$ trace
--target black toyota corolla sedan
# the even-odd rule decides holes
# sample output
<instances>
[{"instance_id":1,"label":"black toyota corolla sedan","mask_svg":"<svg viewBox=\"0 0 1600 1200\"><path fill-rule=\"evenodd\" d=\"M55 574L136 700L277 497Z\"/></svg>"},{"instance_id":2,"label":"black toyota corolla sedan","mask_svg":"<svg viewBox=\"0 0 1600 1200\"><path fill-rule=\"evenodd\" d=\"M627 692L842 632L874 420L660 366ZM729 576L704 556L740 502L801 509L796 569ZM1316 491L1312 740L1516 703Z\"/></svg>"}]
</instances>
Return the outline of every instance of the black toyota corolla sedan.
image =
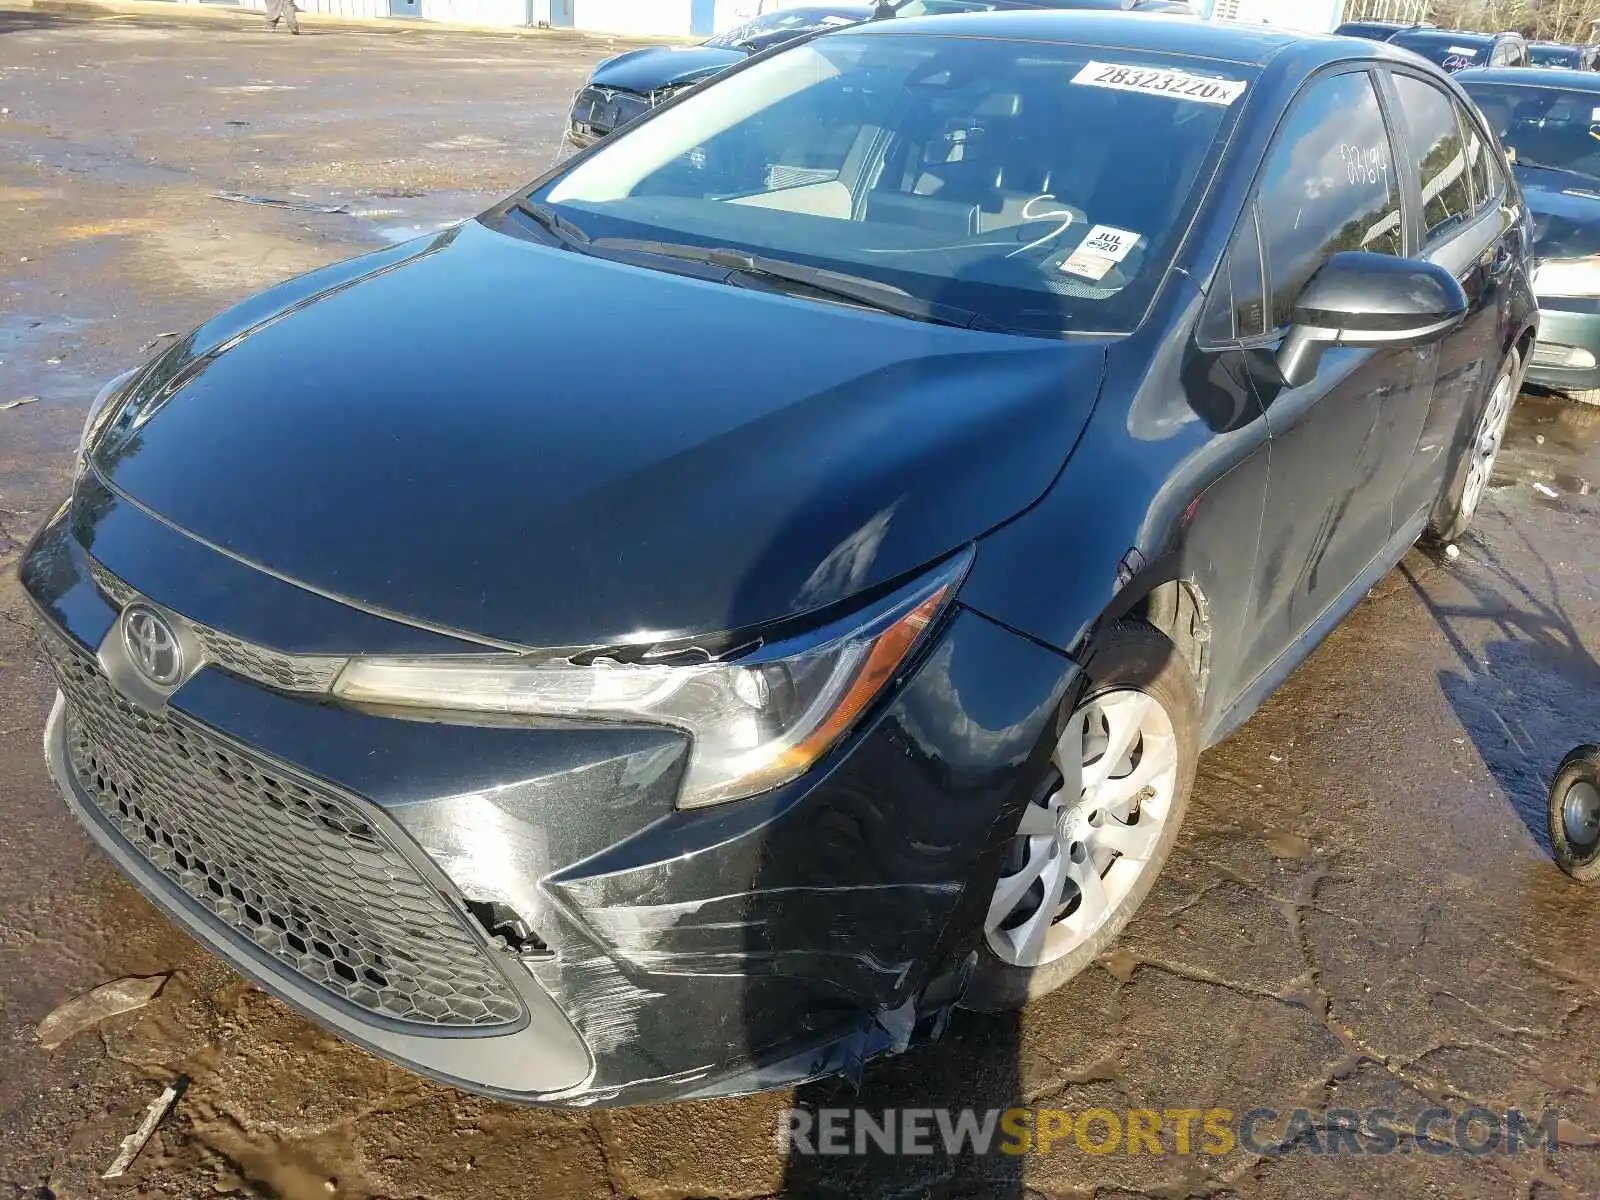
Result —
<instances>
[{"instance_id":1,"label":"black toyota corolla sedan","mask_svg":"<svg viewBox=\"0 0 1600 1200\"><path fill-rule=\"evenodd\" d=\"M66 802L116 864L176 921L262 986L330 1029L418 1071L494 1096L534 1103L615 1103L732 1093L840 1072L938 1034L951 1007L1012 1008L1060 985L1104 952L1147 894L1179 832L1200 752L1241 723L1421 534L1456 537L1474 518L1535 333L1523 206L1488 130L1443 73L1383 45L1133 16L1001 13L868 23L757 59L666 106L459 228L280 284L216 318L105 391L86 428L73 493L37 534L20 568L59 687L45 750Z\"/></svg>"}]
</instances>

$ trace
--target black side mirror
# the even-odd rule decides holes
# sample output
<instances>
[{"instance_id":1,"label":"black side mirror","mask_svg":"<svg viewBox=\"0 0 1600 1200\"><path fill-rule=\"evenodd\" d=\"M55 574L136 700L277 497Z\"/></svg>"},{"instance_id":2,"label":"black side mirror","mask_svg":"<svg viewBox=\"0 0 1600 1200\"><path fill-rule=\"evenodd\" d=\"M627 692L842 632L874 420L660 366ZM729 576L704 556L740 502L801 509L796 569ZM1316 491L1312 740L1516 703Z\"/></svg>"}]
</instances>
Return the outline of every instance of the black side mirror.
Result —
<instances>
[{"instance_id":1,"label":"black side mirror","mask_svg":"<svg viewBox=\"0 0 1600 1200\"><path fill-rule=\"evenodd\" d=\"M1433 263L1365 252L1342 252L1333 256L1311 279L1295 304L1291 327L1275 358L1286 387L1300 387L1314 378L1324 351L1331 346L1368 347L1412 347L1440 340L1464 319L1469 302L1457 278Z\"/></svg>"}]
</instances>

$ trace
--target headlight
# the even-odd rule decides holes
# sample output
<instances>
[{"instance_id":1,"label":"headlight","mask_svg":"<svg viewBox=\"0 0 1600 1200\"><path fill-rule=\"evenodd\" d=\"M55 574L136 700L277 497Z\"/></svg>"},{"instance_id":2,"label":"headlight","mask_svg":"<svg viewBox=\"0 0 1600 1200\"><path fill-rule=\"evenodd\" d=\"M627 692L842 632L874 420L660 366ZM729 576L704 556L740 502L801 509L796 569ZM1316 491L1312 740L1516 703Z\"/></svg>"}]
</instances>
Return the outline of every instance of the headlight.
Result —
<instances>
[{"instance_id":1,"label":"headlight","mask_svg":"<svg viewBox=\"0 0 1600 1200\"><path fill-rule=\"evenodd\" d=\"M1574 298L1600 297L1600 256L1591 256L1586 258L1543 260L1534 269L1532 281L1536 295L1541 296Z\"/></svg>"},{"instance_id":2,"label":"headlight","mask_svg":"<svg viewBox=\"0 0 1600 1200\"><path fill-rule=\"evenodd\" d=\"M114 406L111 402L137 373L136 369L124 373L106 384L94 398L85 419L77 446L75 461L75 475L82 474L87 466L89 453L98 437L102 420Z\"/></svg>"},{"instance_id":3,"label":"headlight","mask_svg":"<svg viewBox=\"0 0 1600 1200\"><path fill-rule=\"evenodd\" d=\"M579 664L567 659L534 662L512 655L417 658L358 658L349 662L334 685L333 695L358 705L664 724L682 729L692 737L691 759L680 790L679 807L703 807L764 792L797 778L827 752L892 681L953 596L971 557L964 555L870 609L794 640L764 645L735 662L668 665L603 660Z\"/></svg>"}]
</instances>

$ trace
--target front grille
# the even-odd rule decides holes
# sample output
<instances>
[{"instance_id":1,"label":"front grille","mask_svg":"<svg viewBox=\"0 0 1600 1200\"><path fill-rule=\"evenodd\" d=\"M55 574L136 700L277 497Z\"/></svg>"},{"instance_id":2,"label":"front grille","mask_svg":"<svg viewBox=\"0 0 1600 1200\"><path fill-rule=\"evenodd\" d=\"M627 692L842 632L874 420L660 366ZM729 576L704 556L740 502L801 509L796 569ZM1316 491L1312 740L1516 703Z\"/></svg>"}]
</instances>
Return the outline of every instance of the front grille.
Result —
<instances>
[{"instance_id":1,"label":"front grille","mask_svg":"<svg viewBox=\"0 0 1600 1200\"><path fill-rule=\"evenodd\" d=\"M217 920L250 940L278 962L348 1003L398 1021L437 1027L492 1027L518 1021L525 1011L519 999L463 925L463 919L349 798L325 786L306 782L268 760L236 748L202 725L174 712L150 715L124 701L92 660L48 630L42 642L67 702L67 759L77 785L129 845Z\"/></svg>"},{"instance_id":2,"label":"front grille","mask_svg":"<svg viewBox=\"0 0 1600 1200\"><path fill-rule=\"evenodd\" d=\"M342 657L287 654L247 642L207 626L190 622L207 661L235 674L278 690L308 693L325 693L329 691L348 660Z\"/></svg>"},{"instance_id":3,"label":"front grille","mask_svg":"<svg viewBox=\"0 0 1600 1200\"><path fill-rule=\"evenodd\" d=\"M289 654L248 642L191 620L189 624L202 647L206 661L234 674L277 690L307 693L328 693L348 660L337 656ZM91 558L90 573L97 587L119 611L136 602L148 602L138 591Z\"/></svg>"}]
</instances>

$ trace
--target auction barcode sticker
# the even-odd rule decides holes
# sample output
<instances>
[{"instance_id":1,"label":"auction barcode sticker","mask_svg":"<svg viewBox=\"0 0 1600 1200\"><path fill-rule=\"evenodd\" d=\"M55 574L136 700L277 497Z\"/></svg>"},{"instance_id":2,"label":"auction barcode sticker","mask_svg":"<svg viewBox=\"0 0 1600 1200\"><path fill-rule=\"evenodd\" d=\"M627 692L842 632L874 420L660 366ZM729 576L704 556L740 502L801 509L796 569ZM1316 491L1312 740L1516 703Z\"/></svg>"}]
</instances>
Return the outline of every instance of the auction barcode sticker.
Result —
<instances>
[{"instance_id":1,"label":"auction barcode sticker","mask_svg":"<svg viewBox=\"0 0 1600 1200\"><path fill-rule=\"evenodd\" d=\"M1172 98L1224 106L1232 105L1247 89L1247 82L1191 74L1180 70L1122 65L1089 61L1072 80L1073 84L1167 96Z\"/></svg>"}]
</instances>

